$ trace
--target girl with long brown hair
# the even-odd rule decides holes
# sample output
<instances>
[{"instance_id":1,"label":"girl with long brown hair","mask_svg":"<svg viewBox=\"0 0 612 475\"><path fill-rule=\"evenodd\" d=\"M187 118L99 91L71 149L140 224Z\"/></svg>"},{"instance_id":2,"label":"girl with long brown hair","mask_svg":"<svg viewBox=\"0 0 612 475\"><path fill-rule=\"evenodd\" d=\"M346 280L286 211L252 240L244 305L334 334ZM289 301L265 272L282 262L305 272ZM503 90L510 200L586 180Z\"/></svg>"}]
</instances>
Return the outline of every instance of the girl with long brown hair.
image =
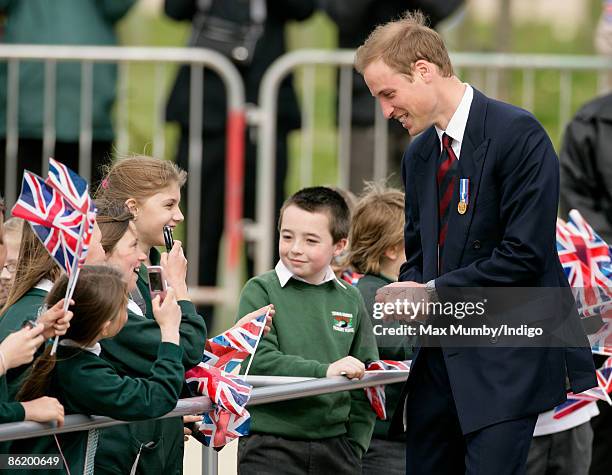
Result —
<instances>
[{"instance_id":1,"label":"girl with long brown hair","mask_svg":"<svg viewBox=\"0 0 612 475\"><path fill-rule=\"evenodd\" d=\"M81 269L73 297L74 302L70 307L74 315L71 326L61 340L56 356L50 356L50 347L36 360L31 374L19 392L18 399L30 399L46 394L55 395L64 406L67 414L74 413L102 415L124 420L135 420L159 417L173 409L177 402L184 378L179 331L181 312L176 300L173 289L169 289L162 303L158 297L153 302L153 311L159 334L156 356L146 376L137 378L120 374L114 366L100 356L101 348L100 341L114 336L119 333L127 321L127 285L121 272L107 266L85 266ZM71 474L82 474L93 466L94 451L86 449L95 445L94 440L98 438L97 430L74 432L48 437L12 442L11 453L60 453ZM46 298L47 304L53 305L65 295L68 279L64 274L57 281ZM114 461L120 464L122 453L114 453ZM127 439L120 442L130 444Z\"/></svg>"},{"instance_id":2,"label":"girl with long brown hair","mask_svg":"<svg viewBox=\"0 0 612 475\"><path fill-rule=\"evenodd\" d=\"M9 335L21 329L26 322L33 321L44 324L43 336L45 340L58 335L63 335L68 327L71 315L64 315L63 308L63 302L57 302L57 304L45 311L43 307L44 299L52 286L54 280L58 278L61 271L28 225L24 225L21 246L14 281L5 304L0 311L0 341L4 340ZM7 399L13 399L18 390L30 365L24 364L8 371L5 376L7 387Z\"/></svg>"},{"instance_id":3,"label":"girl with long brown hair","mask_svg":"<svg viewBox=\"0 0 612 475\"><path fill-rule=\"evenodd\" d=\"M159 473L182 473L183 445L183 421L178 417L154 421L146 421L107 428L101 431L95 465L95 474L116 473L129 473L132 468L132 461L139 460L135 471L140 474ZM155 360L160 340L160 331L157 323L130 298L128 302L128 320L122 331L112 338L103 340L101 356L111 363L120 374L136 377L144 377L149 374ZM132 222L133 216L124 203L102 198L97 200L98 220L102 233L101 243L106 253L107 265L120 269L129 293L137 287L137 272L147 256L143 252L136 222ZM206 329L203 319L197 313L189 298L185 281L187 262L183 254L180 241L175 241L174 248L168 253L164 253L159 257L168 286L174 289L182 313L180 325L180 345L183 350L182 360L184 372L201 362L206 335ZM239 325L256 316L254 312L242 318ZM125 444L125 440L132 440L134 444ZM141 227L147 224L140 222ZM149 297L148 289L145 295Z\"/></svg>"},{"instance_id":4,"label":"girl with long brown hair","mask_svg":"<svg viewBox=\"0 0 612 475\"><path fill-rule=\"evenodd\" d=\"M3 377L8 370L31 362L37 349L43 342L43 338L41 334L46 329L42 323L32 328L24 328L11 334L0 343L0 423L13 422L28 420L41 422L56 421L62 425L64 412L62 405L54 398L44 396L33 401L15 402L7 402L6 385ZM6 255L5 249L4 216L4 202L0 196L0 268L4 268Z\"/></svg>"}]
</instances>

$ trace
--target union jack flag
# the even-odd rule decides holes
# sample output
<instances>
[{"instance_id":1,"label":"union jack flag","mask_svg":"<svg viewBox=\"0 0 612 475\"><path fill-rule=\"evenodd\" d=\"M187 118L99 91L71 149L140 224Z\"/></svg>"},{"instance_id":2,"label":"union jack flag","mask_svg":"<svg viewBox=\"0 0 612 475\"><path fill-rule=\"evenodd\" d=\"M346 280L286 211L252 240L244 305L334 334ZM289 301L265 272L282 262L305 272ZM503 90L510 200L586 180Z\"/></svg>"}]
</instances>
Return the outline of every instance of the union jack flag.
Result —
<instances>
[{"instance_id":1,"label":"union jack flag","mask_svg":"<svg viewBox=\"0 0 612 475\"><path fill-rule=\"evenodd\" d=\"M578 309L582 316L587 317L603 314L612 304L612 262L608 246L583 218L577 210L571 210L567 224L558 218L556 231L557 241L557 251L567 278L572 288Z\"/></svg>"},{"instance_id":2,"label":"union jack flag","mask_svg":"<svg viewBox=\"0 0 612 475\"><path fill-rule=\"evenodd\" d=\"M241 326L232 328L213 338L206 341L205 349L202 361L203 362L227 372L232 372L245 358L254 353L265 326L266 314L262 315L252 320Z\"/></svg>"},{"instance_id":3,"label":"union jack flag","mask_svg":"<svg viewBox=\"0 0 612 475\"><path fill-rule=\"evenodd\" d=\"M49 172L46 183L56 190L75 210L79 211L86 217L87 221L84 225L83 232L82 247L77 254L81 256L80 264L83 265L88 249L95 223L96 209L95 205L88 192L88 182L72 170L53 158L49 158Z\"/></svg>"},{"instance_id":4,"label":"union jack flag","mask_svg":"<svg viewBox=\"0 0 612 475\"><path fill-rule=\"evenodd\" d=\"M596 371L598 383L598 387L586 391L578 394L568 393L566 401L554 408L553 419L560 419L593 402L599 400L603 400L612 405L612 401L609 396L612 391L612 356L604 362L601 368Z\"/></svg>"},{"instance_id":5,"label":"union jack flag","mask_svg":"<svg viewBox=\"0 0 612 475\"><path fill-rule=\"evenodd\" d=\"M83 262L86 256L93 226L93 222L85 217L66 202L63 197L36 175L26 171L23 176L21 193L12 211L13 215L24 219L30 223L33 231L57 263L70 275L75 268L75 264L79 258ZM95 220L95 213L93 213L91 220ZM79 239L82 232L83 238Z\"/></svg>"},{"instance_id":6,"label":"union jack flag","mask_svg":"<svg viewBox=\"0 0 612 475\"><path fill-rule=\"evenodd\" d=\"M237 437L248 434L250 423L250 416L245 406L251 395L252 386L237 376L229 374L217 368L204 363L200 363L195 367L189 370L185 376L187 384L193 394L207 396L214 402L215 406L214 410L203 415L203 421L194 437L205 445L213 447L222 447Z\"/></svg>"},{"instance_id":7,"label":"union jack flag","mask_svg":"<svg viewBox=\"0 0 612 475\"><path fill-rule=\"evenodd\" d=\"M386 420L387 417L385 404L386 398L384 385L378 385L364 388L367 397L370 403L372 408L380 420ZM410 371L411 360L404 361L382 360L372 361L367 367L366 372L370 373L384 371Z\"/></svg>"},{"instance_id":8,"label":"union jack flag","mask_svg":"<svg viewBox=\"0 0 612 475\"><path fill-rule=\"evenodd\" d=\"M208 396L216 405L236 415L241 415L245 409L244 408L250 397L252 386L244 381L239 377L225 372L217 368L204 363L200 363L185 374L185 379L187 384L194 394Z\"/></svg>"},{"instance_id":9,"label":"union jack flag","mask_svg":"<svg viewBox=\"0 0 612 475\"><path fill-rule=\"evenodd\" d=\"M602 317L604 324L597 332L588 336L591 346L592 351L594 354L607 355L612 355L612 321L609 310Z\"/></svg>"},{"instance_id":10,"label":"union jack flag","mask_svg":"<svg viewBox=\"0 0 612 475\"><path fill-rule=\"evenodd\" d=\"M226 445L236 438L243 436L248 435L250 427L250 416L246 409L242 415L238 416L222 409L218 407L212 411L203 415L203 420L197 432L192 433L194 437L206 446L218 448Z\"/></svg>"},{"instance_id":11,"label":"union jack flag","mask_svg":"<svg viewBox=\"0 0 612 475\"><path fill-rule=\"evenodd\" d=\"M74 209L79 211L83 214L86 214L92 210L93 203L88 192L88 182L69 168L52 158L49 158L49 172L46 183L55 189Z\"/></svg>"},{"instance_id":12,"label":"union jack flag","mask_svg":"<svg viewBox=\"0 0 612 475\"><path fill-rule=\"evenodd\" d=\"M341 274L340 278L346 282L353 286L356 286L360 278L363 277L363 274L358 273L354 271L348 269L344 271Z\"/></svg>"}]
</instances>

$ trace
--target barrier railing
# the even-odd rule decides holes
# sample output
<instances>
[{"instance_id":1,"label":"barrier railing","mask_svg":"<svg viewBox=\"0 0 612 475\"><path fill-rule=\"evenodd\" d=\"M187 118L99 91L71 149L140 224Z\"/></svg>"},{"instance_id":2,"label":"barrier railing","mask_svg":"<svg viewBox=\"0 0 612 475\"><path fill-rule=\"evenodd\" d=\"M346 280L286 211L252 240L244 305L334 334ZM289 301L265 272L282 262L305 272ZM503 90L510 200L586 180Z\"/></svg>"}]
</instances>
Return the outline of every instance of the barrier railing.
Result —
<instances>
[{"instance_id":1,"label":"barrier railing","mask_svg":"<svg viewBox=\"0 0 612 475\"><path fill-rule=\"evenodd\" d=\"M302 70L302 110L302 123L300 157L300 186L312 185L313 160L315 145L315 120L314 101L317 96L316 68L322 66L340 69L337 108L337 185L346 187L351 166L351 151L350 147L353 50L295 50L277 59L268 69L262 80L259 92L259 108L256 118L259 126L257 184L259 190L273 190L273 179L276 160L276 115L280 83L289 74ZM595 56L546 55L470 53L452 53L451 59L458 76L492 97L498 98L508 92L508 82L520 81L520 96L517 101L510 97L504 97L510 102L515 102L538 115L536 101L545 93L558 97L558 106L555 113L556 132L549 131L552 137L558 137L569 119L573 108L578 107L573 100L573 89L572 80L574 75L588 73L592 88L587 92L582 86L579 91L582 102L610 88L610 73L612 69L612 59ZM273 266L271 241L274 235L274 208L273 193L259 193L257 197L255 221L248 230L247 236L255 241L256 250L255 265L256 273L264 272ZM376 103L374 129L374 162L373 179L377 180L387 178L388 140L387 123ZM536 78L536 72L553 72L558 75L558 83L554 83L554 78ZM539 79L544 82L542 88L536 87Z\"/></svg>"},{"instance_id":2,"label":"barrier railing","mask_svg":"<svg viewBox=\"0 0 612 475\"><path fill-rule=\"evenodd\" d=\"M7 82L6 153L4 194L10 206L17 197L17 157L19 134L18 120L19 78L19 63L25 60L41 60L45 65L44 112L42 170L46 174L46 162L55 144L55 109L62 106L56 103L56 66L58 62L81 62L81 70L79 160L79 172L88 179L91 175L93 63L115 63L119 65L119 85L117 103L117 141L119 152L127 153L127 103L126 84L129 65L135 63L150 63L156 65L154 95L153 102L156 107L153 138L154 155L161 157L164 153L164 122L165 88L161 81L165 64L189 64L191 69L188 201L186 252L189 258L188 279L189 286L197 286L200 225L202 142L203 68L213 69L223 81L227 90L228 111L226 160L225 229L228 246L226 254L226 271L229 275L228 281L235 287L226 290L217 288L201 288L195 292L196 301L233 302L237 294L238 277L237 272L240 245L242 238L241 224L242 214L242 185L244 170L245 95L243 82L237 69L226 57L212 50L188 48L74 46L25 45L0 45L0 61L8 61Z\"/></svg>"},{"instance_id":3,"label":"barrier railing","mask_svg":"<svg viewBox=\"0 0 612 475\"><path fill-rule=\"evenodd\" d=\"M397 383L405 381L408 376L408 371L392 371L384 373L367 374L360 380L350 380L344 377L317 378L304 378L265 376L250 376L246 379L255 386L247 406L252 406L342 391L352 390L371 386ZM0 424L0 442L35 437L100 428L129 423L102 416L67 415L63 426L59 428L50 423L22 422ZM175 409L158 419L201 413L210 411L212 407L210 399L203 397L180 399ZM217 475L217 452L203 446L202 461L202 475Z\"/></svg>"}]
</instances>

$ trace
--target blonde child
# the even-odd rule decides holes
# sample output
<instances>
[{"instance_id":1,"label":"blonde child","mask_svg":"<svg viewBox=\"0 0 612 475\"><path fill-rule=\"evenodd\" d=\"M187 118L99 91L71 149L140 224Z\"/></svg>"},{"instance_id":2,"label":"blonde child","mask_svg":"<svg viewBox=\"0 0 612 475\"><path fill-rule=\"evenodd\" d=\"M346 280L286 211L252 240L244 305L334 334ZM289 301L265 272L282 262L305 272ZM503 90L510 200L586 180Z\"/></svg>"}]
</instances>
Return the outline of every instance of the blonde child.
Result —
<instances>
[{"instance_id":1,"label":"blonde child","mask_svg":"<svg viewBox=\"0 0 612 475\"><path fill-rule=\"evenodd\" d=\"M364 299L368 311L372 317L376 290L398 280L400 267L405 260L403 233L404 211L404 194L398 190L370 184L354 209L349 236L350 244L347 257L347 264L363 275L357 283L357 287ZM377 420L370 445L362 461L363 475L386 473L405 475L405 443L402 437L388 437L390 422ZM377 337L378 348L381 359L403 361L411 358L410 344L399 337ZM386 385L386 412L389 418L395 411L402 384Z\"/></svg>"}]
</instances>

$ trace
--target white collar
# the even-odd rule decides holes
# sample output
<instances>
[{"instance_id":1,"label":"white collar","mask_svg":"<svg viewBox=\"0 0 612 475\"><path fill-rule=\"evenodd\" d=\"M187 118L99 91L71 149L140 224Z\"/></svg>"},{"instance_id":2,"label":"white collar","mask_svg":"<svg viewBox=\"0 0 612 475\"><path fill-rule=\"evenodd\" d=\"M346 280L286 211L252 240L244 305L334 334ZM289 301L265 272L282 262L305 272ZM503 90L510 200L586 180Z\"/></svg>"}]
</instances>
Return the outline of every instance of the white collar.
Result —
<instances>
[{"instance_id":1,"label":"white collar","mask_svg":"<svg viewBox=\"0 0 612 475\"><path fill-rule=\"evenodd\" d=\"M130 298L128 301L127 308L134 313L139 316L143 316L144 318L144 315L141 308L140 307L135 301Z\"/></svg>"},{"instance_id":2,"label":"white collar","mask_svg":"<svg viewBox=\"0 0 612 475\"><path fill-rule=\"evenodd\" d=\"M63 338L65 339L60 340L59 345L69 347L80 348L84 350L92 353L96 355L96 356L100 356L101 350L101 346L99 342L96 342L93 346L89 347L85 347L70 339Z\"/></svg>"},{"instance_id":3,"label":"white collar","mask_svg":"<svg viewBox=\"0 0 612 475\"><path fill-rule=\"evenodd\" d=\"M48 279L44 278L43 277L34 287L34 288L42 290L48 293L49 293L52 288L54 284L53 282Z\"/></svg>"},{"instance_id":4,"label":"white collar","mask_svg":"<svg viewBox=\"0 0 612 475\"><path fill-rule=\"evenodd\" d=\"M279 280L281 287L284 287L291 277L292 278L303 282L307 282L305 280L294 274L289 270L280 259L275 267L275 271ZM310 284L313 285L320 285L329 281L333 280L337 280L331 266L328 266L322 281L317 284Z\"/></svg>"},{"instance_id":5,"label":"white collar","mask_svg":"<svg viewBox=\"0 0 612 475\"><path fill-rule=\"evenodd\" d=\"M453 139L452 146L458 160L460 156L461 147L465 131L473 98L473 89L469 84L465 83L465 91L459 104L448 124L446 130L435 127L440 143L440 150L442 147L441 143L442 139L442 135L445 133Z\"/></svg>"}]
</instances>

